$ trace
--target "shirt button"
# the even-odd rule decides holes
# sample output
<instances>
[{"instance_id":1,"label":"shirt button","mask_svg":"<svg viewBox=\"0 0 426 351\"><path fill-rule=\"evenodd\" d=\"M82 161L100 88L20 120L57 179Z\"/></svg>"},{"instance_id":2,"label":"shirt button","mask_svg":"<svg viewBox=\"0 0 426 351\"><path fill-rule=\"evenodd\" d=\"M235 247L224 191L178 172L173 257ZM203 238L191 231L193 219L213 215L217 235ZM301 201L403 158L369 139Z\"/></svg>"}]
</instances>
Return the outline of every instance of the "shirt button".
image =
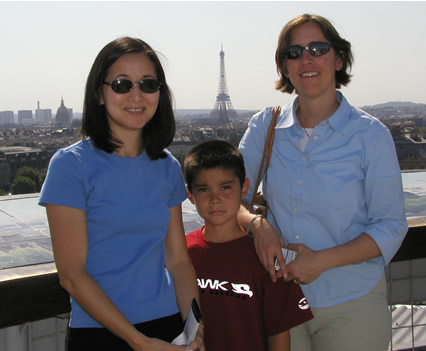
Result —
<instances>
[{"instance_id":1,"label":"shirt button","mask_svg":"<svg viewBox=\"0 0 426 351\"><path fill-rule=\"evenodd\" d=\"M304 156L303 155L302 160L306 160L306 157Z\"/></svg>"},{"instance_id":2,"label":"shirt button","mask_svg":"<svg viewBox=\"0 0 426 351\"><path fill-rule=\"evenodd\" d=\"M314 139L317 140L318 138L318 136L314 136Z\"/></svg>"},{"instance_id":3,"label":"shirt button","mask_svg":"<svg viewBox=\"0 0 426 351\"><path fill-rule=\"evenodd\" d=\"M299 234L297 234L296 237L298 239L300 239L301 235Z\"/></svg>"},{"instance_id":4,"label":"shirt button","mask_svg":"<svg viewBox=\"0 0 426 351\"><path fill-rule=\"evenodd\" d=\"M299 212L299 207L296 207L295 210L297 212Z\"/></svg>"},{"instance_id":5,"label":"shirt button","mask_svg":"<svg viewBox=\"0 0 426 351\"><path fill-rule=\"evenodd\" d=\"M301 179L300 181L299 179L298 184L301 185L302 183Z\"/></svg>"}]
</instances>

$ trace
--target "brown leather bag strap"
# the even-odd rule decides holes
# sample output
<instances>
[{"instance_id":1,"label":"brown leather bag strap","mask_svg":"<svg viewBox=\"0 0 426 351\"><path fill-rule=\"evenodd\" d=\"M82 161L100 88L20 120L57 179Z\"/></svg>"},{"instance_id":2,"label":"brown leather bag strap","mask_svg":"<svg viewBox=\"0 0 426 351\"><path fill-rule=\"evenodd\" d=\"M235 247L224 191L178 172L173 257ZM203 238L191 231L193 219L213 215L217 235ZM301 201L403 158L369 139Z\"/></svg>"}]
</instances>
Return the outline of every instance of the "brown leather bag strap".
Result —
<instances>
[{"instance_id":1,"label":"brown leather bag strap","mask_svg":"<svg viewBox=\"0 0 426 351\"><path fill-rule=\"evenodd\" d=\"M280 106L275 106L273 109L273 114L268 130L266 138L262 157L256 181L253 195L251 205L253 205L254 200L260 184L262 177L264 164L266 158L266 165L265 172L269 166L270 162L271 155L275 132L276 121L280 111Z\"/></svg>"}]
</instances>

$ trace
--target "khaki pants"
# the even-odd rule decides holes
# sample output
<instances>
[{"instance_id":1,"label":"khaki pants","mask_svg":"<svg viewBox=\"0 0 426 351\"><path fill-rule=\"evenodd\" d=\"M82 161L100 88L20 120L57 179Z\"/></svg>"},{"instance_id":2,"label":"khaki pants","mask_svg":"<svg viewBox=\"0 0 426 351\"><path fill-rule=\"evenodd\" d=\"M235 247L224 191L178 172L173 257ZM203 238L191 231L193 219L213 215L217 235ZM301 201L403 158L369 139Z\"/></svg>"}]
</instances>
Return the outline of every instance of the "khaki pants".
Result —
<instances>
[{"instance_id":1,"label":"khaki pants","mask_svg":"<svg viewBox=\"0 0 426 351\"><path fill-rule=\"evenodd\" d=\"M368 294L353 301L327 308L312 308L314 319L307 322L290 330L291 338L291 351L387 351L391 338L391 313L387 304L386 291L386 283L384 275L377 285Z\"/></svg>"}]
</instances>

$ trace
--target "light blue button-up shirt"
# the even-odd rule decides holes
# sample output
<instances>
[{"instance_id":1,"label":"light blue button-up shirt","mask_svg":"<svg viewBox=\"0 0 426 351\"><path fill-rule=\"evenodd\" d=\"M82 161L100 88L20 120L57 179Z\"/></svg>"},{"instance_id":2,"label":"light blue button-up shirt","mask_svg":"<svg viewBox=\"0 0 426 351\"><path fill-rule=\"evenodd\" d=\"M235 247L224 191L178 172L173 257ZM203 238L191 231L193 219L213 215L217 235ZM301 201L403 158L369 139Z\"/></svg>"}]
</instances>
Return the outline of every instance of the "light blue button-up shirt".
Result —
<instances>
[{"instance_id":1,"label":"light blue button-up shirt","mask_svg":"<svg viewBox=\"0 0 426 351\"><path fill-rule=\"evenodd\" d=\"M299 124L295 113L299 99L281 109L277 122L270 166L263 181L263 191L270 208L268 219L288 243L301 243L314 250L321 250L345 243L364 233L371 236L381 250L382 256L365 262L334 268L324 272L313 282L301 286L311 306L316 308L332 306L352 300L364 295L376 285L384 273L384 266L388 264L400 246L408 228L404 210L404 200L400 170L392 137L388 129L380 121L361 110L350 105L340 92L336 92L336 97L340 104L339 108L332 116L315 127L303 152L298 144L305 133ZM251 199L267 132L272 115L272 108L267 108L253 116L239 146L244 157L247 176L252 183L246 198L248 203Z\"/></svg>"}]
</instances>

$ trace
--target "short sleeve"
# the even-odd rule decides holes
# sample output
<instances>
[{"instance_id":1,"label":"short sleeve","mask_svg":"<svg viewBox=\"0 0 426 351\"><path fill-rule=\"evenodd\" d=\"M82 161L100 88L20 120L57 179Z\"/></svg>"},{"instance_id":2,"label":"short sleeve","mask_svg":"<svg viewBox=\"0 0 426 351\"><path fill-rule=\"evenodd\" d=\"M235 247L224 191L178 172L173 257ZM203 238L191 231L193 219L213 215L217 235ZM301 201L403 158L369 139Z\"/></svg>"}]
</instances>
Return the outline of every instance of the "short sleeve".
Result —
<instances>
[{"instance_id":1,"label":"short sleeve","mask_svg":"<svg viewBox=\"0 0 426 351\"><path fill-rule=\"evenodd\" d=\"M69 150L61 149L53 156L49 164L47 175L42 187L39 200L39 205L44 206L47 204L52 204L66 206L86 210L87 198L88 190L84 175L84 170L77 156Z\"/></svg>"},{"instance_id":2,"label":"short sleeve","mask_svg":"<svg viewBox=\"0 0 426 351\"><path fill-rule=\"evenodd\" d=\"M268 336L272 336L288 330L313 318L313 316L306 299L300 287L293 282L286 282L282 279L278 279L275 283L268 276L265 280L264 292L264 323L266 332Z\"/></svg>"}]
</instances>

